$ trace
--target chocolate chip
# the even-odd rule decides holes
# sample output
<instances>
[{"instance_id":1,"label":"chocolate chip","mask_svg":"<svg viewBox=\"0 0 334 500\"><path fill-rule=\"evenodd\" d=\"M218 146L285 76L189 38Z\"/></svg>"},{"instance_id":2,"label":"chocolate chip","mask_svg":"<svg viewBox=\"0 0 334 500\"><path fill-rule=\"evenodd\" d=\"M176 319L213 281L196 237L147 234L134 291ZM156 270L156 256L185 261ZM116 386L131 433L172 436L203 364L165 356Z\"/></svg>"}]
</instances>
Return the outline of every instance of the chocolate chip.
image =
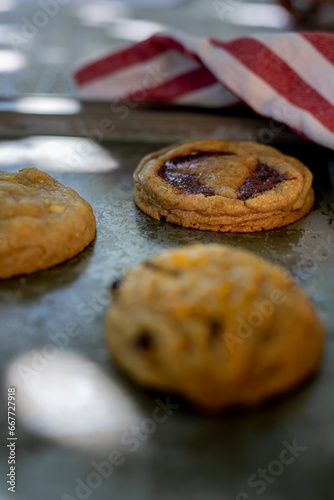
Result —
<instances>
[{"instance_id":1,"label":"chocolate chip","mask_svg":"<svg viewBox=\"0 0 334 500\"><path fill-rule=\"evenodd\" d=\"M189 162L196 162L198 163L202 161L206 158L216 156L230 156L235 154L228 151L222 152L224 151L198 151L194 150L186 155L180 155L170 159L166 161L166 164L172 165L176 167Z\"/></svg>"},{"instance_id":2,"label":"chocolate chip","mask_svg":"<svg viewBox=\"0 0 334 500\"><path fill-rule=\"evenodd\" d=\"M227 152L197 151L193 151L188 154L175 157L168 160L161 166L157 173L163 180L171 185L176 189L184 194L202 194L206 197L215 196L215 192L214 189L206 185L202 184L200 175L179 170L189 162L189 166L202 163L207 157L232 155L235 153Z\"/></svg>"},{"instance_id":3,"label":"chocolate chip","mask_svg":"<svg viewBox=\"0 0 334 500\"><path fill-rule=\"evenodd\" d=\"M274 169L264 164L259 163L256 168L253 172L251 176L247 178L243 185L239 187L238 192L238 199L245 201L252 198L258 194L264 192L268 191L272 189L278 184L285 180L290 180L287 176L278 172Z\"/></svg>"},{"instance_id":4,"label":"chocolate chip","mask_svg":"<svg viewBox=\"0 0 334 500\"><path fill-rule=\"evenodd\" d=\"M159 220L163 222L166 222L167 218L166 220L166 216L160 215L160 219Z\"/></svg>"},{"instance_id":5,"label":"chocolate chip","mask_svg":"<svg viewBox=\"0 0 334 500\"><path fill-rule=\"evenodd\" d=\"M219 320L213 320L210 325L209 330L210 328L210 335L211 339L215 339L222 331L222 322Z\"/></svg>"},{"instance_id":6,"label":"chocolate chip","mask_svg":"<svg viewBox=\"0 0 334 500\"><path fill-rule=\"evenodd\" d=\"M160 268L151 261L147 260L149 261L144 261L143 264L146 268L153 270L160 270Z\"/></svg>"},{"instance_id":7,"label":"chocolate chip","mask_svg":"<svg viewBox=\"0 0 334 500\"><path fill-rule=\"evenodd\" d=\"M139 335L136 339L134 345L135 349L143 351L148 351L152 349L154 343L151 335L148 331L144 330Z\"/></svg>"},{"instance_id":8,"label":"chocolate chip","mask_svg":"<svg viewBox=\"0 0 334 500\"><path fill-rule=\"evenodd\" d=\"M151 261L149 259L148 261L144 261L143 264L145 267L153 271L164 273L166 273L172 276L176 276L179 275L180 271L179 269L173 269L165 268L161 265L157 265Z\"/></svg>"},{"instance_id":9,"label":"chocolate chip","mask_svg":"<svg viewBox=\"0 0 334 500\"><path fill-rule=\"evenodd\" d=\"M168 183L173 187L184 194L202 194L207 197L215 195L215 191L211 187L201 184L200 180L200 176L195 174L188 174L176 171L174 166L170 167L167 163L161 167L158 172L158 175L162 177L164 181Z\"/></svg>"},{"instance_id":10,"label":"chocolate chip","mask_svg":"<svg viewBox=\"0 0 334 500\"><path fill-rule=\"evenodd\" d=\"M110 286L110 291L113 293L117 291L121 285L123 281L123 278L116 278L118 279L114 280Z\"/></svg>"}]
</instances>

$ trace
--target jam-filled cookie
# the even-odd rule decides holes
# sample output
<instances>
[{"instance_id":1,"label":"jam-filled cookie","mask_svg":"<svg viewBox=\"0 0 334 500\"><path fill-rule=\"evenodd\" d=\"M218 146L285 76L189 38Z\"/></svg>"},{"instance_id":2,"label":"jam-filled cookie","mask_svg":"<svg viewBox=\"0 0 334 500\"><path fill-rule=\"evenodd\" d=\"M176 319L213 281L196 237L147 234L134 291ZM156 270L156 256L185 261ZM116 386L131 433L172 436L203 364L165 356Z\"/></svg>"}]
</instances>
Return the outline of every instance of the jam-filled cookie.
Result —
<instances>
[{"instance_id":1,"label":"jam-filled cookie","mask_svg":"<svg viewBox=\"0 0 334 500\"><path fill-rule=\"evenodd\" d=\"M112 285L113 303L108 312L106 322L106 340L114 361L141 385L181 395L200 408L214 410L237 406L255 406L296 386L314 371L319 364L323 347L323 329L308 298L283 270L261 260L252 253L223 245L212 244L190 246L165 252L133 269Z\"/></svg>"},{"instance_id":2,"label":"jam-filled cookie","mask_svg":"<svg viewBox=\"0 0 334 500\"><path fill-rule=\"evenodd\" d=\"M16 275L30 273L53 266L74 256L80 252L94 239L96 226L95 219L91 206L72 189L63 185L46 173L34 168L25 168L16 173L0 172L0 278L8 278Z\"/></svg>"},{"instance_id":3,"label":"jam-filled cookie","mask_svg":"<svg viewBox=\"0 0 334 500\"><path fill-rule=\"evenodd\" d=\"M153 218L197 229L226 232L248 232L266 230L287 225L303 217L311 210L314 200L314 193L312 187L312 174L308 168L295 158L285 155L272 147L252 142L241 142L214 140L193 140L171 146L148 155L142 159L134 174L134 201L138 207Z\"/></svg>"}]
</instances>

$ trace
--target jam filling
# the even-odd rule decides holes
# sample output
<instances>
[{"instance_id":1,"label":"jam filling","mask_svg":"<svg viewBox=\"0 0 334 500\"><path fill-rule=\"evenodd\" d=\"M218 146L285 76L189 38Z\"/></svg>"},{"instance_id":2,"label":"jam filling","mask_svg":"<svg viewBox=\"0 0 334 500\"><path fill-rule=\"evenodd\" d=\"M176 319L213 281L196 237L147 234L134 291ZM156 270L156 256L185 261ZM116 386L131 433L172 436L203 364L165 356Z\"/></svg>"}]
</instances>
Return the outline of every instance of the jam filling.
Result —
<instances>
[{"instance_id":1,"label":"jam filling","mask_svg":"<svg viewBox=\"0 0 334 500\"><path fill-rule=\"evenodd\" d=\"M214 189L201 183L200 175L182 171L181 168L186 166L187 163L189 169L193 166L202 162L207 158L211 156L220 156L231 155L234 153L228 152L203 152L193 151L187 155L175 157L166 161L164 165L159 169L158 174L163 180L171 185L176 189L184 194L202 194L207 197L216 195Z\"/></svg>"},{"instance_id":2,"label":"jam filling","mask_svg":"<svg viewBox=\"0 0 334 500\"><path fill-rule=\"evenodd\" d=\"M238 190L238 199L245 201L252 198L258 194L270 190L275 186L285 180L289 180L287 176L278 172L272 168L260 163L252 174L244 183Z\"/></svg>"}]
</instances>

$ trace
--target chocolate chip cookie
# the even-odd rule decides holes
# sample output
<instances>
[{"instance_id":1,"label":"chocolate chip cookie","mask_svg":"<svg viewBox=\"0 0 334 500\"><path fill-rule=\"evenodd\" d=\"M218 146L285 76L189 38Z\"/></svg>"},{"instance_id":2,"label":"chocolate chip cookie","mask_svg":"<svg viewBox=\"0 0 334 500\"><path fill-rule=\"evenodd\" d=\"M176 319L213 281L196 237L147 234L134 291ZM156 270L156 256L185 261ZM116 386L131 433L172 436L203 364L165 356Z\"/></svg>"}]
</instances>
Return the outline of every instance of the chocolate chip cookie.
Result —
<instances>
[{"instance_id":1,"label":"chocolate chip cookie","mask_svg":"<svg viewBox=\"0 0 334 500\"><path fill-rule=\"evenodd\" d=\"M0 278L8 278L16 275L30 273L56 265L74 256L80 252L94 239L96 226L95 219L91 206L72 189L61 184L49 175L35 168L26 168L16 173L0 172Z\"/></svg>"},{"instance_id":2,"label":"chocolate chip cookie","mask_svg":"<svg viewBox=\"0 0 334 500\"><path fill-rule=\"evenodd\" d=\"M194 245L164 252L127 273L123 280L115 282L112 287L113 301L106 318L106 341L113 359L139 384L182 396L198 407L209 410L219 410L233 406L252 407L293 388L315 371L320 362L324 335L323 328L308 298L283 270L260 259L252 253L223 245L212 244L208 245Z\"/></svg>"},{"instance_id":3,"label":"chocolate chip cookie","mask_svg":"<svg viewBox=\"0 0 334 500\"><path fill-rule=\"evenodd\" d=\"M312 187L312 174L308 168L298 160L290 156L285 155L272 147L252 142L241 142L214 140L193 140L171 146L148 155L142 159L134 173L134 201L138 207L153 218L197 229L226 232L249 232L267 230L287 225L305 216L311 209L314 202L314 193Z\"/></svg>"}]
</instances>

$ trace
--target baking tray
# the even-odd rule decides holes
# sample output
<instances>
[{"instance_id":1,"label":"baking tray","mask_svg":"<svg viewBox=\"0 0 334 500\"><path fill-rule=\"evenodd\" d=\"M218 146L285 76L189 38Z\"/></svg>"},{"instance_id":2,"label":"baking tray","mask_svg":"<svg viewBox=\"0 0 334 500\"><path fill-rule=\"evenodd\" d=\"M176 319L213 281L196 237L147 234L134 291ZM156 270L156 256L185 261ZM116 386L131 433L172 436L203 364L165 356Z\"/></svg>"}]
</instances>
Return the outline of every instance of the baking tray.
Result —
<instances>
[{"instance_id":1,"label":"baking tray","mask_svg":"<svg viewBox=\"0 0 334 500\"><path fill-rule=\"evenodd\" d=\"M0 282L1 374L4 388L15 386L17 399L17 478L15 499L20 500L72 499L163 500L253 500L259 497L269 500L326 500L334 498L333 464L334 460L334 347L333 343L334 223L334 153L298 138L286 131L272 136L272 144L306 162L315 173L316 206L306 218L284 228L253 234L219 234L189 229L151 219L136 208L132 200L132 173L142 156L177 139L227 135L233 139L256 138L261 131L272 125L268 122L182 111L186 118L175 131L175 111L147 110L142 128L128 130L103 142L77 136L88 118L91 128L100 122L100 114L93 113L87 118L66 116L62 118L66 136L61 136L57 121L46 116L48 136L26 135L28 130L41 134L43 116L18 115L13 109L6 115L7 137L21 135L14 127L18 120L27 125L20 137L0 141L0 161L3 169L13 170L36 165L78 191L93 207L97 222L97 239L82 253L64 264L27 276ZM109 298L107 289L111 282L131 267L163 250L195 242L228 244L247 249L286 268L307 291L327 329L326 349L320 373L302 388L292 394L261 409L213 417L199 414L183 402L172 397L148 392L134 385L112 365L108 358L103 337L103 323ZM0 499L14 498L7 489L6 404L3 398ZM236 125L229 129L230 120Z\"/></svg>"}]
</instances>

